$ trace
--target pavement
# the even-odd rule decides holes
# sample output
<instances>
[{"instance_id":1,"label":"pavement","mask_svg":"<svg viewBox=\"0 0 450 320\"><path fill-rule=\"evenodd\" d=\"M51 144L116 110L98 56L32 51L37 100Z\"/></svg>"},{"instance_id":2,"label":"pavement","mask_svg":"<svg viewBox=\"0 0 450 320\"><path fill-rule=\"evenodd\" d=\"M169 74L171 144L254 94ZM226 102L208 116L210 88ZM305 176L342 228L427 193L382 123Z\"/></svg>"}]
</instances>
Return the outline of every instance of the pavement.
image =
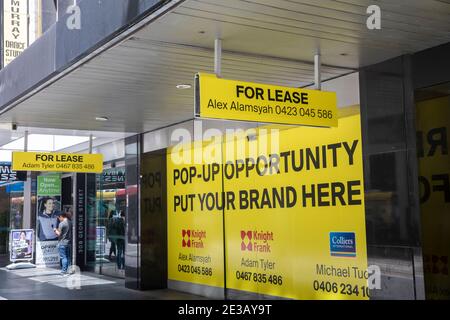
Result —
<instances>
[{"instance_id":1,"label":"pavement","mask_svg":"<svg viewBox=\"0 0 450 320\"><path fill-rule=\"evenodd\" d=\"M61 276L59 270L47 268L39 268L15 270L8 270L5 268L0 268L0 300L202 300L206 298L198 296L167 289L143 291L129 289L125 288L125 280L101 275L95 273L85 272L68 276Z\"/></svg>"}]
</instances>

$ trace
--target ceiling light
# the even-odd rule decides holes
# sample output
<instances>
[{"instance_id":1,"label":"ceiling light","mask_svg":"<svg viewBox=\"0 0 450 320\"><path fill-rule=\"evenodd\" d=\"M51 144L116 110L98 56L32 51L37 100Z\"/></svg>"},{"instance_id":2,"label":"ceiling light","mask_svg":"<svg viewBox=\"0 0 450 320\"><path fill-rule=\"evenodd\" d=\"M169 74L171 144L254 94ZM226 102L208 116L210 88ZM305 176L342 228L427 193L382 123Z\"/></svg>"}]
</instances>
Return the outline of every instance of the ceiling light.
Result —
<instances>
[{"instance_id":1,"label":"ceiling light","mask_svg":"<svg viewBox=\"0 0 450 320\"><path fill-rule=\"evenodd\" d=\"M109 120L108 117L100 116L102 117L95 117L95 120L98 121L108 121Z\"/></svg>"},{"instance_id":2,"label":"ceiling light","mask_svg":"<svg viewBox=\"0 0 450 320\"><path fill-rule=\"evenodd\" d=\"M179 84L175 86L177 87L175 88L180 89L190 89L192 86L189 84Z\"/></svg>"}]
</instances>

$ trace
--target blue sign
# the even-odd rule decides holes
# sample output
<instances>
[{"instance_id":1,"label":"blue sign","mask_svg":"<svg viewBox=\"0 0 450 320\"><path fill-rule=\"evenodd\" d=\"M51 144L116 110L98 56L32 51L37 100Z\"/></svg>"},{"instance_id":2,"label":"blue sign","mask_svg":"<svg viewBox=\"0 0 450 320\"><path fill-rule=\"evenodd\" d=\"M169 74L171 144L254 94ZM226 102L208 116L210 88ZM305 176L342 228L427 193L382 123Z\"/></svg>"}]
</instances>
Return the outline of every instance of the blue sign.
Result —
<instances>
[{"instance_id":1,"label":"blue sign","mask_svg":"<svg viewBox=\"0 0 450 320\"><path fill-rule=\"evenodd\" d=\"M11 167L11 163L9 162L0 162L0 185L12 182L19 181L26 181L26 172L21 171L17 172L12 170Z\"/></svg>"},{"instance_id":2,"label":"blue sign","mask_svg":"<svg viewBox=\"0 0 450 320\"><path fill-rule=\"evenodd\" d=\"M24 192L24 183L22 182L18 183L15 183L6 185L6 191L7 193L11 193L15 192L22 193Z\"/></svg>"},{"instance_id":3,"label":"blue sign","mask_svg":"<svg viewBox=\"0 0 450 320\"><path fill-rule=\"evenodd\" d=\"M330 252L332 256L343 257L356 257L356 249L355 232L330 232Z\"/></svg>"},{"instance_id":4,"label":"blue sign","mask_svg":"<svg viewBox=\"0 0 450 320\"><path fill-rule=\"evenodd\" d=\"M96 229L96 255L100 255L101 256L105 255L106 251L106 227L102 226L97 226Z\"/></svg>"}]
</instances>

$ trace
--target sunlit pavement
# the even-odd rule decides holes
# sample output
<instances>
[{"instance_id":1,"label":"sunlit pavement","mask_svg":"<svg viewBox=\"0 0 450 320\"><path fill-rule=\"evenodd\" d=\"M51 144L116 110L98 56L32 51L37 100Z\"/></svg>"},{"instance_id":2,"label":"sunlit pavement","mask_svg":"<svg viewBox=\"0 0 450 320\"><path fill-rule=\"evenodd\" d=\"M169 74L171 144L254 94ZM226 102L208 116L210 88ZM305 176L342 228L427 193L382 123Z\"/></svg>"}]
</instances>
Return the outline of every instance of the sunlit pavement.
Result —
<instances>
[{"instance_id":1,"label":"sunlit pavement","mask_svg":"<svg viewBox=\"0 0 450 320\"><path fill-rule=\"evenodd\" d=\"M133 290L125 288L124 280L100 275L94 273L84 272L77 275L61 276L58 269L41 268L37 269L9 270L2 268L0 270L0 300L46 300L50 299L59 300L93 300L97 299L106 300L152 300L156 299L167 300L183 300L204 299L201 297L166 289L162 290L142 291Z\"/></svg>"}]
</instances>

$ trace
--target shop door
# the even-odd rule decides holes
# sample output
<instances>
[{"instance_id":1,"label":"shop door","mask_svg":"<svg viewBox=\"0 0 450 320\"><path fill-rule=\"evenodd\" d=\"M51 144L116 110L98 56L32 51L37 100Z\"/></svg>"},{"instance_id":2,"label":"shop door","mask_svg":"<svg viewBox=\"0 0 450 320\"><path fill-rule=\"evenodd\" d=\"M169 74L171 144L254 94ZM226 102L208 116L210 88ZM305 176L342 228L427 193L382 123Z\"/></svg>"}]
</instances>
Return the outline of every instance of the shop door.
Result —
<instances>
[{"instance_id":1,"label":"shop door","mask_svg":"<svg viewBox=\"0 0 450 320\"><path fill-rule=\"evenodd\" d=\"M9 258L9 238L10 230L23 228L23 182L17 182L15 183L6 184L0 186L0 267L6 266L10 263Z\"/></svg>"},{"instance_id":2,"label":"shop door","mask_svg":"<svg viewBox=\"0 0 450 320\"><path fill-rule=\"evenodd\" d=\"M125 170L123 166L119 168L113 168L104 170L103 174L97 176L97 195L96 238L96 272L105 275L124 278L124 247L125 239L124 228L125 222L123 217L126 207L125 180Z\"/></svg>"}]
</instances>

